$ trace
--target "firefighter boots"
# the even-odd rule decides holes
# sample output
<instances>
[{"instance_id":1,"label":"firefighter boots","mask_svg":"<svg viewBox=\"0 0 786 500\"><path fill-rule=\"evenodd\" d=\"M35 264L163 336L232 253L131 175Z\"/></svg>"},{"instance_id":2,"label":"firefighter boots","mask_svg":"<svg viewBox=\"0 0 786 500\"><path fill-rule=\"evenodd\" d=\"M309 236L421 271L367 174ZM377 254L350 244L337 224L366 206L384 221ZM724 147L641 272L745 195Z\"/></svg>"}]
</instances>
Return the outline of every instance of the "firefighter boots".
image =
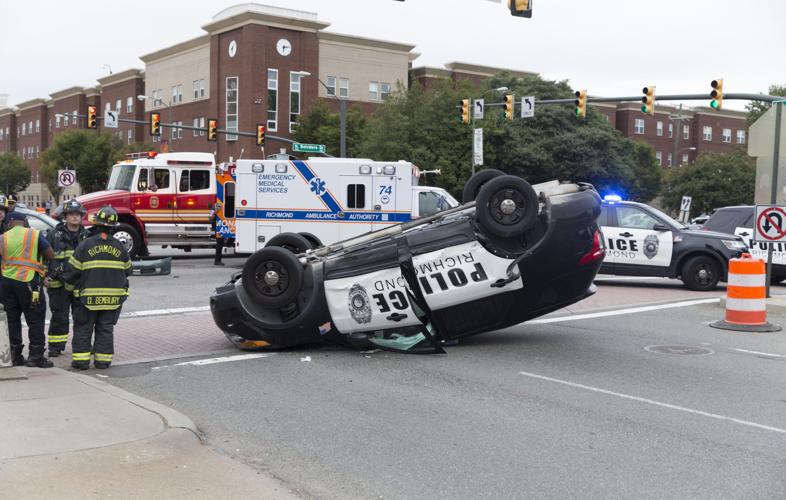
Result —
<instances>
[{"instance_id":1,"label":"firefighter boots","mask_svg":"<svg viewBox=\"0 0 786 500\"><path fill-rule=\"evenodd\" d=\"M30 345L30 355L28 360L26 364L28 367L49 368L53 366L53 363L47 359L44 355L45 346L41 345Z\"/></svg>"},{"instance_id":2,"label":"firefighter boots","mask_svg":"<svg viewBox=\"0 0 786 500\"><path fill-rule=\"evenodd\" d=\"M26 361L23 355L23 351L24 345L22 344L11 344L12 366L21 366L25 365Z\"/></svg>"}]
</instances>

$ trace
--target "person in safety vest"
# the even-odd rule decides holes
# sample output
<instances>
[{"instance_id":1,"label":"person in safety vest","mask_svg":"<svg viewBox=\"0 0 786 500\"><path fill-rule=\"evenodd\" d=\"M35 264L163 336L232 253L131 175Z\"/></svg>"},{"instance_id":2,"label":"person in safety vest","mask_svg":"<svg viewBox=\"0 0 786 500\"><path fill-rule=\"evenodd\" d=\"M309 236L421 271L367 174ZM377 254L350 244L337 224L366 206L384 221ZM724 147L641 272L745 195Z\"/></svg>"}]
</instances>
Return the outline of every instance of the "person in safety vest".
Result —
<instances>
[{"instance_id":1,"label":"person in safety vest","mask_svg":"<svg viewBox=\"0 0 786 500\"><path fill-rule=\"evenodd\" d=\"M46 312L46 301L42 291L44 268L41 257L50 260L54 258L54 253L50 245L40 231L24 227L27 218L19 212L11 212L5 217L9 227L0 238L0 253L2 253L2 301L7 317L13 365L17 366L25 364L23 353L21 317L23 313L28 326L29 358L26 363L30 367L48 368L54 365L44 356L45 344L44 328Z\"/></svg>"},{"instance_id":2,"label":"person in safety vest","mask_svg":"<svg viewBox=\"0 0 786 500\"><path fill-rule=\"evenodd\" d=\"M62 213L64 221L59 223L56 227L47 233L47 240L52 247L55 257L49 264L47 275L44 281L48 293L51 316L48 333L49 357L57 357L65 349L68 338L70 313L74 307L76 300L73 296L73 286L62 282L61 277L71 256L78 245L90 236L90 232L82 226L82 218L86 212L80 203L76 199L64 202Z\"/></svg>"},{"instance_id":3,"label":"person in safety vest","mask_svg":"<svg viewBox=\"0 0 786 500\"><path fill-rule=\"evenodd\" d=\"M6 196L0 193L0 235L5 231L5 220L8 210L8 200Z\"/></svg>"},{"instance_id":4,"label":"person in safety vest","mask_svg":"<svg viewBox=\"0 0 786 500\"><path fill-rule=\"evenodd\" d=\"M69 260L66 271L62 277L64 282L74 285L74 296L77 300L73 311L74 333L72 344L72 367L81 370L89 369L91 354L94 354L94 366L98 369L108 368L113 358L113 329L118 320L122 305L128 295L128 281L127 276L131 274L131 261L123 244L112 236L112 228L118 225L118 214L111 206L100 208L91 221L95 227L95 234L80 243Z\"/></svg>"}]
</instances>

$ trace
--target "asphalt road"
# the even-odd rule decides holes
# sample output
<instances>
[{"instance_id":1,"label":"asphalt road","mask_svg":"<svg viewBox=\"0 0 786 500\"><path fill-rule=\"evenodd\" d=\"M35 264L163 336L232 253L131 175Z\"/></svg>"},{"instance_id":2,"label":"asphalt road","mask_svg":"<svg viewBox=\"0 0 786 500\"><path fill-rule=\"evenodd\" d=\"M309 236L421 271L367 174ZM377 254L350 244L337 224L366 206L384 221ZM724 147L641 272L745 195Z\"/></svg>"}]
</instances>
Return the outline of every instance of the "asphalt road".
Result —
<instances>
[{"instance_id":1,"label":"asphalt road","mask_svg":"<svg viewBox=\"0 0 786 500\"><path fill-rule=\"evenodd\" d=\"M472 338L448 349L447 355L414 356L380 352L366 353L330 348L301 350L183 365L184 360L114 367L105 379L126 389L171 406L193 418L213 448L277 476L307 497L332 499L385 498L786 498L786 334L740 334L711 329L705 323L721 318L722 312L714 303L562 322L529 324Z\"/></svg>"}]
</instances>

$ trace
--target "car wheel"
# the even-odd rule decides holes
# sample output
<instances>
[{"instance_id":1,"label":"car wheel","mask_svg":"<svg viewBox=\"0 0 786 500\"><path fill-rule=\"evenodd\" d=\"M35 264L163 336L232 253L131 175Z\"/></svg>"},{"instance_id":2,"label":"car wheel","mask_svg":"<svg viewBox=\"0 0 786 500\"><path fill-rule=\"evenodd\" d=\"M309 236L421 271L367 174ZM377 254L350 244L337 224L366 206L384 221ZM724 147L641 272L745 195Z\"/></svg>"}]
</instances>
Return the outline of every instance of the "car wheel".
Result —
<instances>
[{"instance_id":1,"label":"car wheel","mask_svg":"<svg viewBox=\"0 0 786 500\"><path fill-rule=\"evenodd\" d=\"M777 273L773 273L771 277L770 282L773 286L782 282L786 279L786 275Z\"/></svg>"},{"instance_id":2,"label":"car wheel","mask_svg":"<svg viewBox=\"0 0 786 500\"><path fill-rule=\"evenodd\" d=\"M482 186L487 182L494 178L504 175L504 172L494 169L487 169L478 172L470 177L464 188L462 196L462 204L465 204L475 200Z\"/></svg>"},{"instance_id":3,"label":"car wheel","mask_svg":"<svg viewBox=\"0 0 786 500\"><path fill-rule=\"evenodd\" d=\"M302 235L297 233L285 232L274 236L265 246L265 248L272 247L279 247L284 248L295 254L301 254L313 248L312 243Z\"/></svg>"},{"instance_id":4,"label":"car wheel","mask_svg":"<svg viewBox=\"0 0 786 500\"><path fill-rule=\"evenodd\" d=\"M492 179L483 185L476 199L476 217L481 227L486 229L492 235L507 238L519 236L534 225L538 214L538 202L536 193L528 182L516 176L505 175Z\"/></svg>"},{"instance_id":5,"label":"car wheel","mask_svg":"<svg viewBox=\"0 0 786 500\"><path fill-rule=\"evenodd\" d=\"M115 229L113 233L114 237L123 244L131 259L135 258L139 252L141 245L141 237L138 231L131 225L124 223L120 223Z\"/></svg>"},{"instance_id":6,"label":"car wheel","mask_svg":"<svg viewBox=\"0 0 786 500\"><path fill-rule=\"evenodd\" d=\"M318 237L311 233L304 232L297 233L305 238L311 245L312 250L323 246L321 241Z\"/></svg>"},{"instance_id":7,"label":"car wheel","mask_svg":"<svg viewBox=\"0 0 786 500\"><path fill-rule=\"evenodd\" d=\"M242 285L249 296L263 306L277 308L292 302L298 295L302 287L304 272L301 263L291 251L279 246L268 246L254 253L245 264L242 273Z\"/></svg>"},{"instance_id":8,"label":"car wheel","mask_svg":"<svg viewBox=\"0 0 786 500\"><path fill-rule=\"evenodd\" d=\"M683 282L687 288L697 291L709 291L715 289L720 279L720 267L714 259L708 256L697 256L688 260L682 267L681 276Z\"/></svg>"}]
</instances>

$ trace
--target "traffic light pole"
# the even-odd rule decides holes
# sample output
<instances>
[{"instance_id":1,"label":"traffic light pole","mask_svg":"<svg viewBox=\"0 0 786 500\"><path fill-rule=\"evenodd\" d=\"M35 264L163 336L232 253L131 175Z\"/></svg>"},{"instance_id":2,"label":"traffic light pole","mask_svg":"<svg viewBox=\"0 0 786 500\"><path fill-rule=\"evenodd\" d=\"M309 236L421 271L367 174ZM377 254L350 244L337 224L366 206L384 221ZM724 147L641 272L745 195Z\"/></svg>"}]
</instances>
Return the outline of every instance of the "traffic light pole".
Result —
<instances>
[{"instance_id":1,"label":"traffic light pole","mask_svg":"<svg viewBox=\"0 0 786 500\"><path fill-rule=\"evenodd\" d=\"M781 121L782 117L782 109L786 102L780 101L775 101L775 130L773 152L773 162L771 176L771 182L770 205L777 205L778 177L778 172L780 149ZM772 272L773 243L769 243L768 248L766 270L766 297L770 299L770 284Z\"/></svg>"}]
</instances>

